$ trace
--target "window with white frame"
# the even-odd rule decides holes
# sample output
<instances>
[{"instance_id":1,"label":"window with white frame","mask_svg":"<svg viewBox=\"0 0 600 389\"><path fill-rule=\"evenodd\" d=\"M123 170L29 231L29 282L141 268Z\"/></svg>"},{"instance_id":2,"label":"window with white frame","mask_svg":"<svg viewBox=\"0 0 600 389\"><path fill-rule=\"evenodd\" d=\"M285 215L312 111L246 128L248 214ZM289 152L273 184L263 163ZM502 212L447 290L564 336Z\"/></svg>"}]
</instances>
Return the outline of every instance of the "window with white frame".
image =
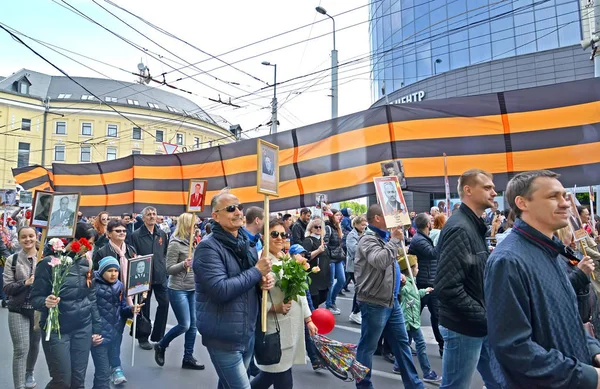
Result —
<instances>
[{"instance_id":1,"label":"window with white frame","mask_svg":"<svg viewBox=\"0 0 600 389\"><path fill-rule=\"evenodd\" d=\"M60 135L66 135L66 122L64 121L57 121L55 124L55 134Z\"/></svg>"},{"instance_id":2,"label":"window with white frame","mask_svg":"<svg viewBox=\"0 0 600 389\"><path fill-rule=\"evenodd\" d=\"M200 148L200 138L198 137L194 137L194 146L196 149Z\"/></svg>"},{"instance_id":3,"label":"window with white frame","mask_svg":"<svg viewBox=\"0 0 600 389\"><path fill-rule=\"evenodd\" d=\"M177 134L176 135L176 144L182 146L183 146L184 142L184 135L179 133Z\"/></svg>"},{"instance_id":4,"label":"window with white frame","mask_svg":"<svg viewBox=\"0 0 600 389\"><path fill-rule=\"evenodd\" d=\"M162 130L156 130L155 139L156 137L156 142L163 142L164 140L164 131Z\"/></svg>"},{"instance_id":5,"label":"window with white frame","mask_svg":"<svg viewBox=\"0 0 600 389\"><path fill-rule=\"evenodd\" d=\"M26 143L20 142L18 144L18 152L17 167L20 168L24 167L29 166L30 150L30 143Z\"/></svg>"},{"instance_id":6,"label":"window with white frame","mask_svg":"<svg viewBox=\"0 0 600 389\"><path fill-rule=\"evenodd\" d=\"M107 127L107 136L110 137L117 137L118 135L118 126L115 124L108 124Z\"/></svg>"},{"instance_id":7,"label":"window with white frame","mask_svg":"<svg viewBox=\"0 0 600 389\"><path fill-rule=\"evenodd\" d=\"M137 100L131 99L127 99L127 103L130 105L134 105L139 106L139 101Z\"/></svg>"},{"instance_id":8,"label":"window with white frame","mask_svg":"<svg viewBox=\"0 0 600 389\"><path fill-rule=\"evenodd\" d=\"M95 100L95 97L92 95L85 95L85 94L81 96L81 99L84 100Z\"/></svg>"},{"instance_id":9,"label":"window with white frame","mask_svg":"<svg viewBox=\"0 0 600 389\"><path fill-rule=\"evenodd\" d=\"M160 106L158 104L151 102L149 102L147 103L150 108L159 109L160 109Z\"/></svg>"},{"instance_id":10,"label":"window with white frame","mask_svg":"<svg viewBox=\"0 0 600 389\"><path fill-rule=\"evenodd\" d=\"M31 129L31 119L24 119L23 117L21 125L21 130L26 131L30 131Z\"/></svg>"},{"instance_id":11,"label":"window with white frame","mask_svg":"<svg viewBox=\"0 0 600 389\"><path fill-rule=\"evenodd\" d=\"M54 151L54 161L59 161L64 162L65 160L65 146L63 145L56 145Z\"/></svg>"},{"instance_id":12,"label":"window with white frame","mask_svg":"<svg viewBox=\"0 0 600 389\"><path fill-rule=\"evenodd\" d=\"M80 162L91 162L91 146L82 146L80 150Z\"/></svg>"},{"instance_id":13,"label":"window with white frame","mask_svg":"<svg viewBox=\"0 0 600 389\"><path fill-rule=\"evenodd\" d=\"M137 140L141 140L142 138L142 132L141 128L137 127L133 127L133 129L132 138Z\"/></svg>"},{"instance_id":14,"label":"window with white frame","mask_svg":"<svg viewBox=\"0 0 600 389\"><path fill-rule=\"evenodd\" d=\"M113 147L107 147L107 160L113 160L117 159L117 149Z\"/></svg>"},{"instance_id":15,"label":"window with white frame","mask_svg":"<svg viewBox=\"0 0 600 389\"><path fill-rule=\"evenodd\" d=\"M59 94L57 98L60 99L67 99L71 98L72 94L66 94L63 93Z\"/></svg>"},{"instance_id":16,"label":"window with white frame","mask_svg":"<svg viewBox=\"0 0 600 389\"><path fill-rule=\"evenodd\" d=\"M170 112L179 113L181 112L177 109L173 107L169 106L167 106L167 108Z\"/></svg>"},{"instance_id":17,"label":"window with white frame","mask_svg":"<svg viewBox=\"0 0 600 389\"><path fill-rule=\"evenodd\" d=\"M92 123L86 122L85 122L81 124L81 135L87 136L91 136L92 134Z\"/></svg>"},{"instance_id":18,"label":"window with white frame","mask_svg":"<svg viewBox=\"0 0 600 389\"><path fill-rule=\"evenodd\" d=\"M117 103L118 101L119 100L115 97L111 97L107 96L105 98L106 103L107 102Z\"/></svg>"}]
</instances>

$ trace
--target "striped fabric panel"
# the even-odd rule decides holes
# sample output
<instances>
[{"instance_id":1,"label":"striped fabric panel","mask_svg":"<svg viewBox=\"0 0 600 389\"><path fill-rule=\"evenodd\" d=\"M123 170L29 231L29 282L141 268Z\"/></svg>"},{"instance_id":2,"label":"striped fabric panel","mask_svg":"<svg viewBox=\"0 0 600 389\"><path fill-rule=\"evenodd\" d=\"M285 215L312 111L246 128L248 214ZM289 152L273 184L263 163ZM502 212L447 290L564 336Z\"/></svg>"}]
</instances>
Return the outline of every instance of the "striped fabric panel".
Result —
<instances>
[{"instance_id":1,"label":"striped fabric panel","mask_svg":"<svg viewBox=\"0 0 600 389\"><path fill-rule=\"evenodd\" d=\"M444 192L443 153L448 155L448 171L451 187L456 187L457 176L474 166L494 173L496 186L502 190L515 172L546 168L561 172L564 186L598 184L600 176L600 80L592 79L556 85L484 95L375 108L329 121L267 136L265 140L280 146L280 198L272 198L270 210L275 211L314 205L314 193L326 193L332 202L374 194L372 178L381 175L380 162L395 158L403 160L408 190L428 192ZM86 215L106 210L112 213L139 211L146 205L155 205L162 214L177 215L184 211L189 178L208 179L208 200L226 185L246 204L260 204L264 196L256 192L256 139L175 155L136 155L108 162L75 165L53 164L53 180L41 166L12 170L16 180L27 189L50 180L56 191L83 193L81 204ZM211 213L208 206L204 215Z\"/></svg>"}]
</instances>

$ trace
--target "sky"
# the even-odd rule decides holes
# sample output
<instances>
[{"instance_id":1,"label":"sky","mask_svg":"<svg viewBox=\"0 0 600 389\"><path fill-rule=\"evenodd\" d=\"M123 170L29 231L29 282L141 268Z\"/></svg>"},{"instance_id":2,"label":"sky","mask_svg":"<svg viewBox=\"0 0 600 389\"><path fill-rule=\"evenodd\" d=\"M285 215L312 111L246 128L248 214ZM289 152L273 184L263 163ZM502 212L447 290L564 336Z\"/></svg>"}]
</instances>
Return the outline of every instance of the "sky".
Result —
<instances>
[{"instance_id":1,"label":"sky","mask_svg":"<svg viewBox=\"0 0 600 389\"><path fill-rule=\"evenodd\" d=\"M105 77L123 81L135 81L136 77L126 72L135 72L141 60L155 78L166 72L165 81L194 94L182 94L195 102L210 114L220 115L233 124L241 124L247 138L268 134L269 127L251 130L270 121L273 77L273 67L261 65L264 60L277 65L277 87L279 132L331 119L330 54L333 44L331 19L316 12L315 7L319 5L335 18L338 55L339 63L369 55L369 13L368 0L315 0L311 1L239 0L219 1L159 0L112 0L117 4L190 44L183 43L156 30L104 0L37 0L5 0L0 15L0 22L31 37L107 63L112 67L69 53L64 53L88 66L83 66L27 38L20 38L71 76ZM368 59L351 66L341 67L339 77L339 117L366 109L371 105ZM0 76L7 76L23 68L54 75L61 74L0 29ZM99 26L75 14L67 4L71 5L108 29L122 36L143 50L138 50ZM236 49L295 28L313 23L313 25L242 49ZM102 9L101 5L163 47L156 45ZM218 100L220 95L222 102L232 100L239 108L212 102L208 98ZM276 49L314 37L319 37L281 50ZM325 71L293 81L288 80L321 70ZM236 98L261 90L241 99ZM209 55L203 53L189 45L195 46ZM355 9L342 15L335 15Z\"/></svg>"}]
</instances>

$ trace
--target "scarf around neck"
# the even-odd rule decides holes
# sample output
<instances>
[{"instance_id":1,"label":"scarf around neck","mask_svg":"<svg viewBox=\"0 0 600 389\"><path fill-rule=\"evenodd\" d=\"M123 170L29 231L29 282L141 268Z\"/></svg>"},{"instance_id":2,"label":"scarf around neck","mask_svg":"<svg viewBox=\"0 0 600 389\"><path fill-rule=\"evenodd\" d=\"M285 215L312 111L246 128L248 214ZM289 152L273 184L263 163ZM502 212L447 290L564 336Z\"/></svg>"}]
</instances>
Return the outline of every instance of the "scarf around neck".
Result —
<instances>
[{"instance_id":1,"label":"scarf around neck","mask_svg":"<svg viewBox=\"0 0 600 389\"><path fill-rule=\"evenodd\" d=\"M250 248L250 243L247 235L242 228L238 229L237 239L230 233L224 230L221 225L211 220L211 232L215 239L233 251L244 270L248 269L250 267L248 257L248 252Z\"/></svg>"}]
</instances>

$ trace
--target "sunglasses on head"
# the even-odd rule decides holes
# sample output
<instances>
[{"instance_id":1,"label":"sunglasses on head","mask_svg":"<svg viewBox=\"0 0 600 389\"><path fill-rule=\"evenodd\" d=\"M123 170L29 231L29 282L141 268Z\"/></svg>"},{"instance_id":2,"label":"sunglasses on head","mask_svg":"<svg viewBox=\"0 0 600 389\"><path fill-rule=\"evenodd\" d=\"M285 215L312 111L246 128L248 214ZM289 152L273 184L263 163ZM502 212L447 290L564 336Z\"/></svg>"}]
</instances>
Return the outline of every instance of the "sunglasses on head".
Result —
<instances>
[{"instance_id":1,"label":"sunglasses on head","mask_svg":"<svg viewBox=\"0 0 600 389\"><path fill-rule=\"evenodd\" d=\"M236 208L240 211L242 211L244 207L242 204L233 204L235 205L230 205L220 209L213 211L215 212L219 212L223 210L224 210L227 212L231 213L235 212Z\"/></svg>"},{"instance_id":2,"label":"sunglasses on head","mask_svg":"<svg viewBox=\"0 0 600 389\"><path fill-rule=\"evenodd\" d=\"M270 234L271 237L275 239L279 237L280 237L283 239L287 239L289 236L289 234L285 232L283 232L271 231Z\"/></svg>"}]
</instances>

